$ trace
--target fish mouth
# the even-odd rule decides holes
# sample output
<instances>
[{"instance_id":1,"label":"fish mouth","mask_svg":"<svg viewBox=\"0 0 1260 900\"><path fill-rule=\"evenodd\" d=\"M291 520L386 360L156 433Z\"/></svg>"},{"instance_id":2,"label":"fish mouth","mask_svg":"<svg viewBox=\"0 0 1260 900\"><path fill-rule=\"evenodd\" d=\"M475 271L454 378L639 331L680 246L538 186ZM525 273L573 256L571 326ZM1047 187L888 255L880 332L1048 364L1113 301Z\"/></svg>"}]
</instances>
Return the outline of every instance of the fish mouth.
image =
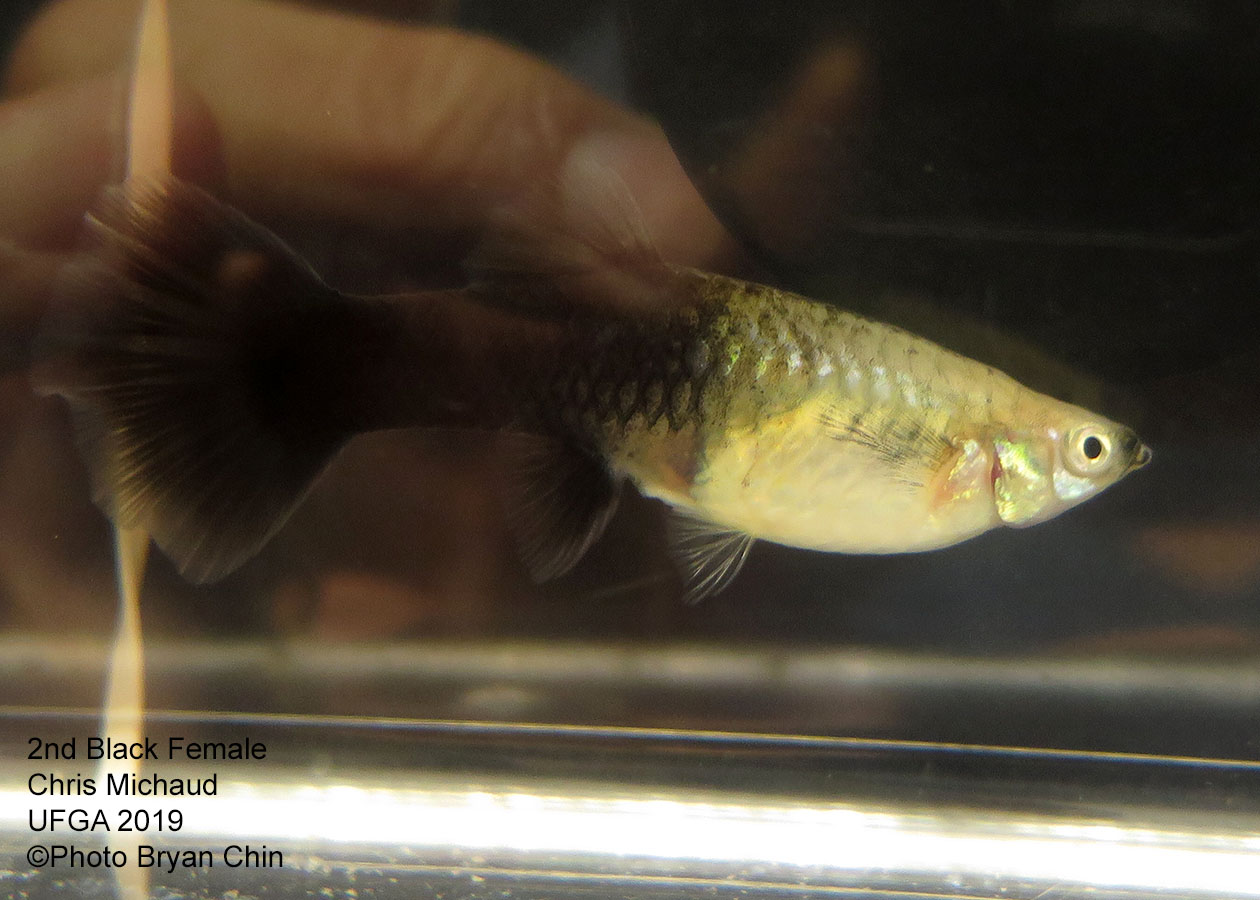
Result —
<instances>
[{"instance_id":1,"label":"fish mouth","mask_svg":"<svg viewBox=\"0 0 1260 900\"><path fill-rule=\"evenodd\" d=\"M1118 437L1119 449L1121 453L1121 459L1127 459L1128 463L1124 470L1124 474L1140 469L1151 461L1153 454L1149 447L1142 443L1136 434L1131 429L1122 428Z\"/></svg>"}]
</instances>

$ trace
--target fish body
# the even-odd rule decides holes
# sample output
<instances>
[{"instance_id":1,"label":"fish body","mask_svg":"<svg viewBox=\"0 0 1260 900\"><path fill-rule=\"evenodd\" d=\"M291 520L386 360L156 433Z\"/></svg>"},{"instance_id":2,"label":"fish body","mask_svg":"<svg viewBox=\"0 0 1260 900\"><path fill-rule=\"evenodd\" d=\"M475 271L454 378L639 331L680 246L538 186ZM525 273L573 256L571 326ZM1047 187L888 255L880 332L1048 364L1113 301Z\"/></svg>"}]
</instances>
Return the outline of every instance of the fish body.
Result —
<instances>
[{"instance_id":1,"label":"fish body","mask_svg":"<svg viewBox=\"0 0 1260 900\"><path fill-rule=\"evenodd\" d=\"M1096 492L1149 458L1149 452L1126 427L1026 388L1007 375L899 329L778 289L702 272L674 268L691 301L669 310L660 323L640 319L638 329L653 332L630 339L634 326L610 331L604 340L579 342L563 357L577 361L557 381L568 388L551 401L594 439L613 467L631 478L642 492L702 518L760 538L804 548L853 553L896 553L945 547L1002 524L1023 525L1044 520ZM1078 443L1096 433L1110 456L1085 477L1067 470L1062 443L1072 431ZM616 356L617 344L643 344L621 379L592 377L589 360Z\"/></svg>"},{"instance_id":2,"label":"fish body","mask_svg":"<svg viewBox=\"0 0 1260 900\"><path fill-rule=\"evenodd\" d=\"M982 428L986 396L1009 389L1005 377L897 329L775 289L718 278L708 285L724 308L695 343L705 349L714 376L699 393L698 444L689 482L682 495L659 492L660 473L639 460L652 460L653 437L628 444L638 454L613 449L612 454L644 490L696 515L771 541L805 548L853 553L908 552L952 544L995 525L992 505L966 505L942 495L936 474L947 465L960 440ZM975 385L977 397L960 388Z\"/></svg>"},{"instance_id":3,"label":"fish body","mask_svg":"<svg viewBox=\"0 0 1260 900\"><path fill-rule=\"evenodd\" d=\"M692 599L720 590L737 572L753 539L847 553L898 553L945 547L1002 524L1020 526L1045 520L1107 487L1151 457L1132 430L1028 389L1005 375L909 333L779 289L662 263L633 221L584 235L514 236L482 263L487 274L468 289L390 298L357 298L330 289L274 237L194 187L168 181L112 191L89 220L95 247L79 264L45 342L39 382L71 400L101 506L126 525L144 527L194 581L219 578L253 555L276 531L340 447L359 432L403 426L470 428L503 433L517 473L506 501L523 559L536 578L551 578L569 569L605 528L624 478L675 510L672 540Z\"/></svg>"}]
</instances>

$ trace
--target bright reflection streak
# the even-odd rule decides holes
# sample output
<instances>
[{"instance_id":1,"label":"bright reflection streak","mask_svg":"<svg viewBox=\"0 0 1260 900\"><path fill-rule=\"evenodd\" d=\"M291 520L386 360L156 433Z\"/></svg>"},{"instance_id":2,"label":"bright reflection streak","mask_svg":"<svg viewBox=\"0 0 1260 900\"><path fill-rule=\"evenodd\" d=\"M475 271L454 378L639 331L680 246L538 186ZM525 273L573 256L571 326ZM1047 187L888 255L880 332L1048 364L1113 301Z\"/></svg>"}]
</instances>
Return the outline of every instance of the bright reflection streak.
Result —
<instances>
[{"instance_id":1,"label":"bright reflection streak","mask_svg":"<svg viewBox=\"0 0 1260 900\"><path fill-rule=\"evenodd\" d=\"M576 859L635 860L621 866L635 874L658 875L664 861L809 868L810 881L860 882L866 873L883 877L900 873L1002 882L1068 884L1134 891L1194 891L1233 897L1260 896L1260 832L1233 834L1188 827L960 809L920 808L891 805L824 804L687 792L633 798L579 784L550 783L542 792L486 780L475 787L426 779L405 789L351 785L299 786L245 782L223 772L218 797L180 799L179 805L197 832L161 836L185 844L217 839L260 839L289 853L327 851L329 844L440 851L532 855L567 855ZM13 790L0 796L0 822L12 811L67 805L64 798L37 798Z\"/></svg>"}]
</instances>

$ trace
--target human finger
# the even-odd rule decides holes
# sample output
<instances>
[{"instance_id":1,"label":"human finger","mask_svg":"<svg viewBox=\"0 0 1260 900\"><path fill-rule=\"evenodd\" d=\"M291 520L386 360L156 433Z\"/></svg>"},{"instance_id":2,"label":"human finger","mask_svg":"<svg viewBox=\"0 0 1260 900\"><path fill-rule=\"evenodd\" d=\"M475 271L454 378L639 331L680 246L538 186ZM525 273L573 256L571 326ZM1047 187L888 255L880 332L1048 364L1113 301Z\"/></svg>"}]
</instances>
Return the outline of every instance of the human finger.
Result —
<instances>
[{"instance_id":1,"label":"human finger","mask_svg":"<svg viewBox=\"0 0 1260 900\"><path fill-rule=\"evenodd\" d=\"M5 174L4 202L0 206L0 236L25 247L45 250L66 249L76 240L82 215L95 199L102 185L121 178L125 161L123 125L127 99L127 78L121 74L91 77L83 81L59 83L0 105L0 166ZM213 123L204 105L186 91L176 91L173 126L173 170L183 178L212 186L223 179L223 164Z\"/></svg>"},{"instance_id":2,"label":"human finger","mask_svg":"<svg viewBox=\"0 0 1260 900\"><path fill-rule=\"evenodd\" d=\"M73 239L79 219L103 183L115 177L120 165L116 153L114 111L121 101L123 86L119 79L102 77L85 81L60 84L0 106L0 160L5 172L5 196L0 208L0 234L22 245L49 249L67 246Z\"/></svg>"},{"instance_id":3,"label":"human finger","mask_svg":"<svg viewBox=\"0 0 1260 900\"><path fill-rule=\"evenodd\" d=\"M392 227L438 231L475 230L495 208L527 185L554 178L574 150L597 156L622 177L643 210L649 230L672 259L700 264L726 250L724 233L686 177L659 129L590 91L543 62L493 40L440 28L412 28L343 14L243 0L172 3L171 18L177 76L205 99L220 130L234 199L258 215L309 213ZM138 6L133 0L65 0L40 16L16 48L7 78L11 90L22 91L114 67L126 58Z\"/></svg>"}]
</instances>

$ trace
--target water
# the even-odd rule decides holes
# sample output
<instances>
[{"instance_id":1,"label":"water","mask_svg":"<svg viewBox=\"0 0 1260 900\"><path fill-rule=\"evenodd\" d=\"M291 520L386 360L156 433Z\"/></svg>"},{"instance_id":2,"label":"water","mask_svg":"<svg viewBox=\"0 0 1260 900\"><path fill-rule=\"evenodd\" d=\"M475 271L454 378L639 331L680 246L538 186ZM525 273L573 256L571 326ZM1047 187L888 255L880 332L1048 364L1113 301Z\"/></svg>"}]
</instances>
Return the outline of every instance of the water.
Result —
<instances>
[{"instance_id":1,"label":"water","mask_svg":"<svg viewBox=\"0 0 1260 900\"><path fill-rule=\"evenodd\" d=\"M695 608L681 605L654 504L629 497L606 535L569 577L535 587L515 559L499 507L503 464L478 437L390 432L354 441L271 545L239 573L212 587L188 586L159 552L122 581L143 592L148 691L107 652L117 621L113 532L93 506L60 404L31 395L18 353L6 358L0 386L0 642L6 795L27 803L25 741L34 721L53 731L236 739L277 727L270 762L220 770L225 792L163 846L195 846L244 826L240 796L269 785L255 837L289 851L284 870L148 873L156 891L201 896L328 889L414 893L419 875L458 893L713 889L723 878L774 896L800 895L811 879L795 869L617 863L614 846L555 864L557 883L513 876L547 869L538 856L488 853L467 835L443 849L433 835L314 846L295 836L292 816L303 791L417 789L343 807L346 816L476 802L481 784L502 828L535 796L579 806L606 789L635 802L694 800L690 759L714 773L700 800L729 811L737 793L772 809L787 794L814 808L890 816L945 841L989 827L999 843L1094 822L1137 858L1142 841L1219 851L1245 874L1257 829L1252 764L1260 754L1260 331L1255 46L1260 26L1250 15L1177 4L999 7L802 4L767 14L762 4L689 2L650 12L638 5L360 4L401 28L432 18L508 40L661 124L684 169L734 238L724 241L650 134L611 148L667 247L692 261L770 281L897 323L1137 428L1156 453L1153 464L1077 510L1031 530L1000 530L946 551L905 557L838 557L760 545L731 589ZM309 33L237 4L172 3L171 36L177 72L175 165L278 230L340 288L377 291L456 281L476 217L461 179L428 172L431 148L408 145L447 81L409 82L406 73L439 49L413 44L394 69L371 56L361 32L312 19ZM74 243L71 209L124 172L125 90L67 87L121 59L136 20L123 14L61 33L65 49L15 74L0 131L0 157L14 164L0 236L53 253ZM983 879L963 861L952 889L944 869L893 883L830 872L819 889L953 890L961 896L1070 896L1083 884L1121 889L1052 855ZM526 93L491 141L531 161L567 133L543 127L560 107ZM519 738L519 723L685 733L637 763L612 731ZM103 872L57 881L5 860L9 878L37 896L114 891ZM797 779L798 749L757 734L886 741L822 755ZM134 691L99 722L106 667ZM38 87L68 92L62 118L40 119ZM425 722L438 719L489 737L443 743ZM10 315L0 347L21 346L26 321ZM1016 772L988 747L1027 748ZM34 839L6 818L6 848ZM1080 765L1047 761L1044 750L1085 754ZM1100 831L1079 832L1085 847L1108 847ZM728 748L742 745L758 764L739 763ZM738 735L720 746L691 732ZM901 741L926 750L906 764ZM1190 895L1195 880L1164 881Z\"/></svg>"}]
</instances>

